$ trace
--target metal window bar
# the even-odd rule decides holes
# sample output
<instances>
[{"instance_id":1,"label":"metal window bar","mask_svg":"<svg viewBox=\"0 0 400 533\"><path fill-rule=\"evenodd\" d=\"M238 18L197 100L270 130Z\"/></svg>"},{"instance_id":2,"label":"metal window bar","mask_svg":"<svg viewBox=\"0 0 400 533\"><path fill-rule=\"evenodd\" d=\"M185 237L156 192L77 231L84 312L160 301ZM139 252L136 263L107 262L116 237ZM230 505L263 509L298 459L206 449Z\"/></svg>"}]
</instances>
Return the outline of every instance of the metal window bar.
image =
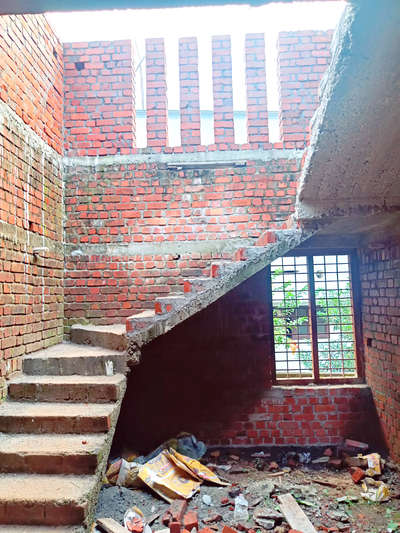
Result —
<instances>
[{"instance_id":1,"label":"metal window bar","mask_svg":"<svg viewBox=\"0 0 400 533\"><path fill-rule=\"evenodd\" d=\"M270 284L273 308L273 344L276 380L280 382L312 380L316 382L337 382L352 380L361 377L359 345L355 328L360 322L354 312L352 279L354 275L354 267L350 262L350 256L344 252L321 255L314 255L307 252L303 255L287 256L277 259L270 266Z\"/></svg>"}]
</instances>

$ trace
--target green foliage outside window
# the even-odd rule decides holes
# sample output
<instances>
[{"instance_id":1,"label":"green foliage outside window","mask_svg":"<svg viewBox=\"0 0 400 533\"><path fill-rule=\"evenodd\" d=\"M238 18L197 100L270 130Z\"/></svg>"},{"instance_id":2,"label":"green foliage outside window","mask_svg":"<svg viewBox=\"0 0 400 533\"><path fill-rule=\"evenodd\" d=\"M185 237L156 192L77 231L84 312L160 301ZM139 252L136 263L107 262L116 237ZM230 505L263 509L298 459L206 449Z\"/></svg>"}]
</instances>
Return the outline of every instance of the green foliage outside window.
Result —
<instances>
[{"instance_id":1,"label":"green foliage outside window","mask_svg":"<svg viewBox=\"0 0 400 533\"><path fill-rule=\"evenodd\" d=\"M320 374L339 375L355 374L354 339L350 283L345 281L343 288L330 290L318 288L315 290L318 338L319 368ZM307 371L312 370L312 356L311 333L308 327L308 335L299 335L299 327L309 324L308 311L309 300L307 283L301 284L290 281L284 281L278 286L275 282L273 293L284 293L284 299L273 300L273 316L275 347L276 352L286 352L292 354L293 360L301 361L301 368ZM283 274L283 268L275 268L272 272L272 280L276 279ZM303 311L307 301L307 313Z\"/></svg>"}]
</instances>

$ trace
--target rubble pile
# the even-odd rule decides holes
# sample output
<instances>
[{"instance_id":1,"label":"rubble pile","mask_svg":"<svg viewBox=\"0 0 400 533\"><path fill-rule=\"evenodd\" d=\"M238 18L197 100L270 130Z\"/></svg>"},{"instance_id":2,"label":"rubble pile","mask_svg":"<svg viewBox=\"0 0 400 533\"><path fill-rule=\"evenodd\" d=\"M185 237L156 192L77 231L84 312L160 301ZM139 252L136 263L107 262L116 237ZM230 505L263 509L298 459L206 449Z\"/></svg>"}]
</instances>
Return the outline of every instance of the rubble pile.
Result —
<instances>
[{"instance_id":1,"label":"rubble pile","mask_svg":"<svg viewBox=\"0 0 400 533\"><path fill-rule=\"evenodd\" d=\"M175 450L162 447L146 461L132 465L132 476L119 476L119 470L127 459L119 458L110 465L107 479L102 491L97 512L98 520L92 531L101 533L131 531L138 533L300 533L385 533L400 532L400 466L369 450L367 444L348 439L341 446L316 452L274 449L252 452L246 451L214 450L206 453L200 461L181 454ZM109 492L115 498L115 491L121 491L121 498L129 494L124 517L117 513L105 516L106 508L103 504ZM102 525L104 520L115 519L114 530ZM113 486L120 477L130 488ZM173 463L173 468L160 461L160 455ZM175 488L187 485L186 493ZM130 456L127 462L135 463ZM146 476L140 474L146 468Z\"/></svg>"}]
</instances>

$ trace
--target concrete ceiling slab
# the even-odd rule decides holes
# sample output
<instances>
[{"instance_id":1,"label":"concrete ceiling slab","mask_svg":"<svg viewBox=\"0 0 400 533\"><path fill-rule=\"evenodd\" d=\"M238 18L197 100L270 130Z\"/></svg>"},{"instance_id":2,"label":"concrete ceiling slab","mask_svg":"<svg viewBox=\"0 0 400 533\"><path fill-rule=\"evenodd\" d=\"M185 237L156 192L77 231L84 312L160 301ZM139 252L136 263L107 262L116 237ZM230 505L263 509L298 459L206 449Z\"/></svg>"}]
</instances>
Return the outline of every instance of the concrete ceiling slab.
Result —
<instances>
[{"instance_id":1,"label":"concrete ceiling slab","mask_svg":"<svg viewBox=\"0 0 400 533\"><path fill-rule=\"evenodd\" d=\"M238 4L259 6L277 1L283 3L290 3L296 0L191 0L0 0L0 14L31 14L58 11L106 10L113 9L138 9L165 8L195 6L228 5Z\"/></svg>"},{"instance_id":2,"label":"concrete ceiling slab","mask_svg":"<svg viewBox=\"0 0 400 533\"><path fill-rule=\"evenodd\" d=\"M380 2L373 0L354 0L346 9L333 42L333 59L321 86L321 104L313 119L311 139L300 183L297 201L297 216L302 221L330 218L347 214L365 214L381 210L391 211L400 207L400 63L399 59L400 43L400 0L387 0Z\"/></svg>"}]
</instances>

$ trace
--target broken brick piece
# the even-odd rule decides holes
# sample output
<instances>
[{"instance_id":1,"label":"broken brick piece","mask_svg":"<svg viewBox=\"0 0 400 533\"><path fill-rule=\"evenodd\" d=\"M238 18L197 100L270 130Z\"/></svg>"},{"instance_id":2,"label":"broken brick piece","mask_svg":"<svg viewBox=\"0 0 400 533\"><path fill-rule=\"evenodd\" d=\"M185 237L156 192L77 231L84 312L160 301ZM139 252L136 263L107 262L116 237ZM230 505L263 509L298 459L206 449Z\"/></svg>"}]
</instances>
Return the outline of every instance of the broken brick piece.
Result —
<instances>
[{"instance_id":1,"label":"broken brick piece","mask_svg":"<svg viewBox=\"0 0 400 533\"><path fill-rule=\"evenodd\" d=\"M171 504L169 510L172 516L172 520L175 522L182 522L185 513L187 509L187 501L182 499L175 499Z\"/></svg>"},{"instance_id":2,"label":"broken brick piece","mask_svg":"<svg viewBox=\"0 0 400 533\"><path fill-rule=\"evenodd\" d=\"M225 525L223 528L222 533L237 533L236 530L230 527Z\"/></svg>"},{"instance_id":3,"label":"broken brick piece","mask_svg":"<svg viewBox=\"0 0 400 533\"><path fill-rule=\"evenodd\" d=\"M169 525L172 520L172 516L169 509L167 510L166 510L162 517L162 522L165 526L169 526Z\"/></svg>"},{"instance_id":4,"label":"broken brick piece","mask_svg":"<svg viewBox=\"0 0 400 533\"><path fill-rule=\"evenodd\" d=\"M323 453L324 457L325 456L331 457L333 454L333 452L331 448L326 448Z\"/></svg>"},{"instance_id":5,"label":"broken brick piece","mask_svg":"<svg viewBox=\"0 0 400 533\"><path fill-rule=\"evenodd\" d=\"M222 498L220 503L224 506L224 505L228 505L230 502L231 501L227 498L225 497L223 498Z\"/></svg>"},{"instance_id":6,"label":"broken brick piece","mask_svg":"<svg viewBox=\"0 0 400 533\"><path fill-rule=\"evenodd\" d=\"M269 465L268 469L271 470L277 470L279 469L279 465L274 461L271 461L269 464Z\"/></svg>"},{"instance_id":7,"label":"broken brick piece","mask_svg":"<svg viewBox=\"0 0 400 533\"><path fill-rule=\"evenodd\" d=\"M352 470L351 475L353 480L356 484L360 482L365 476L365 472L360 468L358 467L354 467L356 468L352 468Z\"/></svg>"},{"instance_id":8,"label":"broken brick piece","mask_svg":"<svg viewBox=\"0 0 400 533\"><path fill-rule=\"evenodd\" d=\"M215 513L213 513L213 514L203 520L204 523L209 524L216 522L218 522L222 520L222 515Z\"/></svg>"},{"instance_id":9,"label":"broken brick piece","mask_svg":"<svg viewBox=\"0 0 400 533\"><path fill-rule=\"evenodd\" d=\"M201 533L214 533L213 530L207 527L206 527L202 529L198 532Z\"/></svg>"},{"instance_id":10,"label":"broken brick piece","mask_svg":"<svg viewBox=\"0 0 400 533\"><path fill-rule=\"evenodd\" d=\"M181 533L181 526L180 522L174 521L172 521L169 525L169 527L170 533Z\"/></svg>"},{"instance_id":11,"label":"broken brick piece","mask_svg":"<svg viewBox=\"0 0 400 533\"><path fill-rule=\"evenodd\" d=\"M240 523L236 524L236 526L237 530L243 532L247 532L249 528L243 524L241 523Z\"/></svg>"},{"instance_id":12,"label":"broken brick piece","mask_svg":"<svg viewBox=\"0 0 400 533\"><path fill-rule=\"evenodd\" d=\"M190 532L193 528L199 529L198 528L198 516L196 512L194 511L190 511L185 514L183 522L184 526L185 529Z\"/></svg>"},{"instance_id":13,"label":"broken brick piece","mask_svg":"<svg viewBox=\"0 0 400 533\"><path fill-rule=\"evenodd\" d=\"M357 449L363 452L366 452L370 446L366 443L350 439L346 439L344 445L346 446L344 447L350 448Z\"/></svg>"}]
</instances>

